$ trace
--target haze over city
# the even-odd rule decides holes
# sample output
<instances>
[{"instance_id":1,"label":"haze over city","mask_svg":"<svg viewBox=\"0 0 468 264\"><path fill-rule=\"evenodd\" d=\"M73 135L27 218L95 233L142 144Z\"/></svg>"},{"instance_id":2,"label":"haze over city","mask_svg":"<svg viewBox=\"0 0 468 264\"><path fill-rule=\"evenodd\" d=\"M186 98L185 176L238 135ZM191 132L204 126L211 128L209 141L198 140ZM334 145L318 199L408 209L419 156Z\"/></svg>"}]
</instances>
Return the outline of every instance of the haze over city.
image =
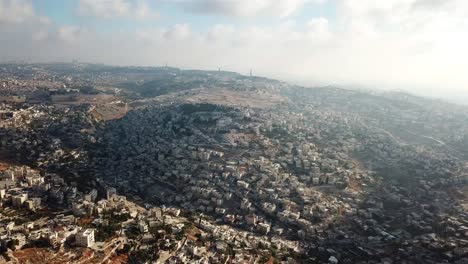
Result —
<instances>
[{"instance_id":1,"label":"haze over city","mask_svg":"<svg viewBox=\"0 0 468 264\"><path fill-rule=\"evenodd\" d=\"M79 61L115 65L159 66L166 65L188 69L222 69L247 74L251 68L255 74L310 85L337 85L377 89L398 89L426 96L453 99L463 103L468 93L468 75L464 72L468 67L468 2L463 0L392 0L384 1L362 0L139 0L79 0L61 1L39 0L0 0L0 61L22 60L33 62L69 61L75 59Z\"/></svg>"}]
</instances>

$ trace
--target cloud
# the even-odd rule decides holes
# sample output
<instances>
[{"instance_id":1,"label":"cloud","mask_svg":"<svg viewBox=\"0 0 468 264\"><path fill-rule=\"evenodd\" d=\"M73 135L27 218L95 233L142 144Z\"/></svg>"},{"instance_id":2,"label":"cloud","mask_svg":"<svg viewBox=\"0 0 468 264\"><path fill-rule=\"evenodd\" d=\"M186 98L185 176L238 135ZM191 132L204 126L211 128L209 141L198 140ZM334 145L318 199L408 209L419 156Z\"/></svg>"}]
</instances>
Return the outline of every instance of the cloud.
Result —
<instances>
[{"instance_id":1,"label":"cloud","mask_svg":"<svg viewBox=\"0 0 468 264\"><path fill-rule=\"evenodd\" d=\"M468 14L468 1L462 0L389 0L385 1L363 0L339 0L339 16L345 26L357 26L351 29L366 28L368 32L379 33L387 33L391 31L401 33L415 33L419 34L429 32L448 30L453 30L466 23L466 17Z\"/></svg>"},{"instance_id":2,"label":"cloud","mask_svg":"<svg viewBox=\"0 0 468 264\"><path fill-rule=\"evenodd\" d=\"M210 28L206 35L207 41L221 41L225 39L231 35L234 34L235 30L234 26L230 25L217 24Z\"/></svg>"},{"instance_id":3,"label":"cloud","mask_svg":"<svg viewBox=\"0 0 468 264\"><path fill-rule=\"evenodd\" d=\"M444 3L436 0L390 0L377 2L373 0L337 0L337 20L324 17L312 17L307 21L296 21L291 17L272 24L257 25L253 23L231 24L216 24L204 29L195 27L181 21L169 27L144 27L133 30L99 32L86 27L58 25L38 16L33 10L24 13L26 18L20 21L12 19L1 23L0 46L0 58L30 58L37 61L67 61L76 58L82 61L124 65L170 65L184 68L211 69L221 68L246 73L252 68L256 74L306 83L332 84L362 84L375 87L397 87L423 93L441 94L463 90L468 93L468 77L464 72L468 65L468 53L464 51L468 45L467 0L448 0ZM263 4L260 9L251 7L258 14L264 14L268 8ZM0 0L3 12L6 1ZM122 11L120 17L126 18L126 11ZM28 10L16 7L11 10ZM246 11L241 11L245 14L254 14ZM16 3L11 6L22 6ZM21 4L29 4L20 0ZM262 3L272 3L266 0Z\"/></svg>"},{"instance_id":4,"label":"cloud","mask_svg":"<svg viewBox=\"0 0 468 264\"><path fill-rule=\"evenodd\" d=\"M415 9L419 9L421 8L426 9L430 9L434 10L434 8L444 8L453 3L456 1L448 0L417 0L412 3L412 8Z\"/></svg>"},{"instance_id":5,"label":"cloud","mask_svg":"<svg viewBox=\"0 0 468 264\"><path fill-rule=\"evenodd\" d=\"M326 0L251 0L194 0L181 2L187 10L203 13L223 15L238 17L251 17L261 15L269 15L283 17L287 17L293 14L301 8L307 2L311 2L320 3Z\"/></svg>"},{"instance_id":6,"label":"cloud","mask_svg":"<svg viewBox=\"0 0 468 264\"><path fill-rule=\"evenodd\" d=\"M159 13L152 9L148 3L148 2L141 0L134 2L127 0L80 0L78 8L78 14L82 16L89 17L94 17L102 19L114 19L118 18L131 19L142 20L155 19L159 18Z\"/></svg>"},{"instance_id":7,"label":"cloud","mask_svg":"<svg viewBox=\"0 0 468 264\"><path fill-rule=\"evenodd\" d=\"M89 30L76 26L61 26L57 29L56 36L58 39L58 41L70 44L77 43L81 40L86 40L87 34L90 34Z\"/></svg>"},{"instance_id":8,"label":"cloud","mask_svg":"<svg viewBox=\"0 0 468 264\"><path fill-rule=\"evenodd\" d=\"M190 28L188 24L176 24L171 28L167 30L163 33L163 36L168 39L175 40L180 40L188 38L190 36L191 32Z\"/></svg>"},{"instance_id":9,"label":"cloud","mask_svg":"<svg viewBox=\"0 0 468 264\"><path fill-rule=\"evenodd\" d=\"M17 42L17 44L22 44L23 41L36 41L43 40L49 37L49 28L52 23L50 19L46 17L37 14L34 9L31 1L23 0L0 0L0 30L1 34L7 41L0 42L7 47L10 41ZM6 36L14 36L10 38ZM18 48L22 45L18 45L17 48Z\"/></svg>"},{"instance_id":10,"label":"cloud","mask_svg":"<svg viewBox=\"0 0 468 264\"><path fill-rule=\"evenodd\" d=\"M0 24L9 23L21 23L30 18L36 16L32 5L30 1L14 0L0 0Z\"/></svg>"},{"instance_id":11,"label":"cloud","mask_svg":"<svg viewBox=\"0 0 468 264\"><path fill-rule=\"evenodd\" d=\"M325 40L331 37L332 35L331 30L330 32L329 22L326 18L322 17L318 17L320 18L314 18L310 20L307 24L308 30L310 36L317 39L321 39Z\"/></svg>"}]
</instances>

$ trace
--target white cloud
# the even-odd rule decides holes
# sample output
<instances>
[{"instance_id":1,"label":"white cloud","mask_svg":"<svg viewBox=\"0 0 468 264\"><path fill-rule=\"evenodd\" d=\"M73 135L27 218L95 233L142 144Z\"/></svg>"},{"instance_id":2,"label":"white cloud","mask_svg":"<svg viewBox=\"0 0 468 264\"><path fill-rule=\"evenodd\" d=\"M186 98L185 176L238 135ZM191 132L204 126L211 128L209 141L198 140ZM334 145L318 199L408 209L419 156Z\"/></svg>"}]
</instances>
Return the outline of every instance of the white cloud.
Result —
<instances>
[{"instance_id":1,"label":"white cloud","mask_svg":"<svg viewBox=\"0 0 468 264\"><path fill-rule=\"evenodd\" d=\"M7 40L9 40L6 36L14 36L11 41L17 41L17 44L23 44L22 40L29 41L31 40L36 41L40 41L48 38L50 33L49 30L52 23L50 19L37 14L34 9L31 1L25 0L0 0L0 30ZM4 41L2 45L8 46L8 41ZM22 41L18 41L20 38ZM18 45L19 48L22 45Z\"/></svg>"},{"instance_id":2,"label":"white cloud","mask_svg":"<svg viewBox=\"0 0 468 264\"><path fill-rule=\"evenodd\" d=\"M456 87L463 87L468 88L468 78L462 69L468 66L468 53L464 52L462 46L468 44L468 1L460 0L400 0L377 1L369 0L340 0L338 10L339 21L338 25L339 31L335 33L335 39L347 44L338 48L339 52L328 56L337 60L337 54L341 55L343 59L332 75L337 79L343 79L348 81L373 83L373 85L384 84L388 86L413 87L422 87L431 88L433 93L452 90Z\"/></svg>"},{"instance_id":3,"label":"white cloud","mask_svg":"<svg viewBox=\"0 0 468 264\"><path fill-rule=\"evenodd\" d=\"M318 18L314 18L310 20L307 24L309 31L309 36L316 39L325 40L329 39L332 35L332 34L329 27L329 22L326 18L320 17Z\"/></svg>"},{"instance_id":4,"label":"white cloud","mask_svg":"<svg viewBox=\"0 0 468 264\"><path fill-rule=\"evenodd\" d=\"M5 23L21 23L30 18L36 15L30 1L16 0L0 0L0 24Z\"/></svg>"},{"instance_id":5,"label":"white cloud","mask_svg":"<svg viewBox=\"0 0 468 264\"><path fill-rule=\"evenodd\" d=\"M97 17L97 18L106 19L116 18L135 19L140 20L155 19L159 18L159 13L152 9L148 3L143 0L139 0L135 2L128 0L79 0L78 14L82 16Z\"/></svg>"},{"instance_id":6,"label":"white cloud","mask_svg":"<svg viewBox=\"0 0 468 264\"><path fill-rule=\"evenodd\" d=\"M185 39L189 37L191 32L190 28L188 24L176 24L171 28L165 31L163 34L164 37L171 40L180 40Z\"/></svg>"},{"instance_id":7,"label":"white cloud","mask_svg":"<svg viewBox=\"0 0 468 264\"><path fill-rule=\"evenodd\" d=\"M208 31L206 36L208 41L222 41L229 37L230 35L234 34L235 30L234 26L230 25L216 24L218 25L215 25Z\"/></svg>"},{"instance_id":8,"label":"white cloud","mask_svg":"<svg viewBox=\"0 0 468 264\"><path fill-rule=\"evenodd\" d=\"M261 15L270 15L283 17L287 17L293 14L301 8L307 2L321 3L326 0L193 0L191 1L184 1L182 2L186 9L198 12L233 16L240 17L251 17Z\"/></svg>"},{"instance_id":9,"label":"white cloud","mask_svg":"<svg viewBox=\"0 0 468 264\"><path fill-rule=\"evenodd\" d=\"M57 29L57 36L59 40L65 43L71 44L76 43L82 40L86 41L86 34L87 34L91 33L89 31L83 28L76 26L62 26Z\"/></svg>"}]
</instances>

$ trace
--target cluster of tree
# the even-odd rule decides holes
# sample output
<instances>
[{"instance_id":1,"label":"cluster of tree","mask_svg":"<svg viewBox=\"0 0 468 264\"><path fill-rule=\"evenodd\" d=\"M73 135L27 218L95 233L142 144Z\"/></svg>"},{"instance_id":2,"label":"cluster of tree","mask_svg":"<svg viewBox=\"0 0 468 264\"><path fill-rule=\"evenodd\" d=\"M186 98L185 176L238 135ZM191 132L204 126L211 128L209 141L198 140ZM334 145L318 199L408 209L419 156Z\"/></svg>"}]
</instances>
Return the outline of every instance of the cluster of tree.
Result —
<instances>
[{"instance_id":1,"label":"cluster of tree","mask_svg":"<svg viewBox=\"0 0 468 264\"><path fill-rule=\"evenodd\" d=\"M81 86L77 87L81 93L86 94L91 94L93 95L98 94L101 92L93 86L89 85L83 85L85 86Z\"/></svg>"},{"instance_id":2,"label":"cluster of tree","mask_svg":"<svg viewBox=\"0 0 468 264\"><path fill-rule=\"evenodd\" d=\"M137 93L142 97L146 98L159 96L174 92L178 92L185 91L200 87L203 82L198 80L190 81L183 81L179 80L174 76L162 76L157 79L149 81L142 84L131 82L124 83L117 85L119 87L131 92Z\"/></svg>"},{"instance_id":3,"label":"cluster of tree","mask_svg":"<svg viewBox=\"0 0 468 264\"><path fill-rule=\"evenodd\" d=\"M180 106L180 108L184 114L191 114L199 112L206 112L221 111L225 112L226 110L224 107L213 104L205 103L202 103L198 104L184 104Z\"/></svg>"},{"instance_id":4,"label":"cluster of tree","mask_svg":"<svg viewBox=\"0 0 468 264\"><path fill-rule=\"evenodd\" d=\"M106 241L111 238L115 235L116 231L118 231L120 227L120 225L116 224L111 224L107 225L101 226L100 227L96 229L95 237L96 241Z\"/></svg>"}]
</instances>

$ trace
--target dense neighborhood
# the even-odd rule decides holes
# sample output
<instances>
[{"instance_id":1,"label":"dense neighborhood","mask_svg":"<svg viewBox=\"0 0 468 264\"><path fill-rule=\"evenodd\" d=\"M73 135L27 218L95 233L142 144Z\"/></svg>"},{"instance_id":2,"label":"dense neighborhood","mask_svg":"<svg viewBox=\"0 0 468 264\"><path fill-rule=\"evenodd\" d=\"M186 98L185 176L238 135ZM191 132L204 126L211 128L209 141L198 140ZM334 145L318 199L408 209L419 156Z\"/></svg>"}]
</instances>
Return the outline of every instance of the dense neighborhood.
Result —
<instances>
[{"instance_id":1,"label":"dense neighborhood","mask_svg":"<svg viewBox=\"0 0 468 264\"><path fill-rule=\"evenodd\" d=\"M468 259L468 151L468 108L439 101L398 93L367 93L332 87L306 88L264 78L220 71L187 71L166 67L116 67L76 64L0 65L0 239L1 261L17 263L282 263L466 263Z\"/></svg>"}]
</instances>

